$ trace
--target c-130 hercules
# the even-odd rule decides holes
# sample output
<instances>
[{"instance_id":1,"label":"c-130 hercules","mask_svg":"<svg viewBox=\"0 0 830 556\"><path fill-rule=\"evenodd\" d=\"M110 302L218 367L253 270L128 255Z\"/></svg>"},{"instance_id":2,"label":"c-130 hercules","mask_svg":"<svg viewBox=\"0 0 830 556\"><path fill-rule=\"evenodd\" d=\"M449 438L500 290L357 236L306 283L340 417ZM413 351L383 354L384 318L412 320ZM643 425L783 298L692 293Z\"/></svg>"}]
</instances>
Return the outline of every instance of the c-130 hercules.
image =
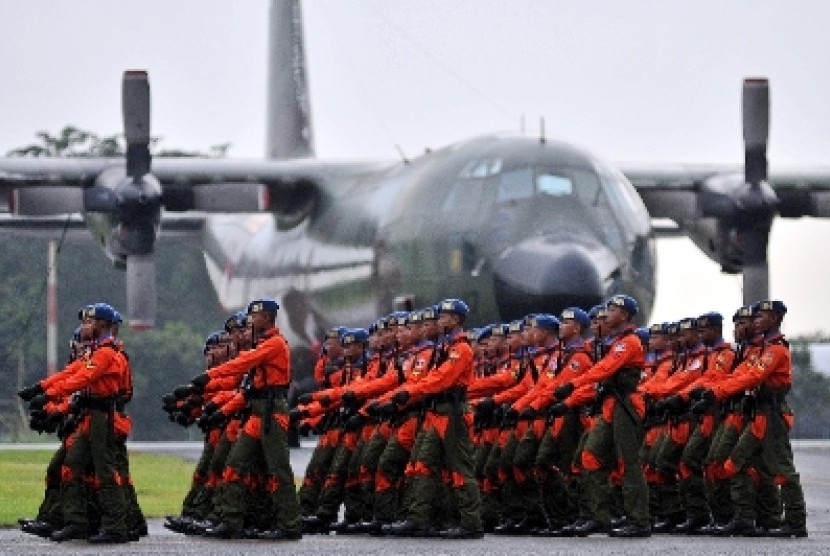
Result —
<instances>
[{"instance_id":1,"label":"c-130 hercules","mask_svg":"<svg viewBox=\"0 0 830 556\"><path fill-rule=\"evenodd\" d=\"M743 272L745 302L768 297L767 243L773 217L830 216L830 168L768 173L766 155L769 114L768 82L762 79L746 79L743 90L745 165L665 165L615 166L565 142L523 136L495 135L472 138L403 162L333 163L314 158L300 7L298 0L273 0L270 18L268 160L150 159L150 107L148 77L144 71L125 71L122 104L127 151L125 159L0 158L0 187L11 193L4 228L63 223L56 215L78 213L114 263L127 270L127 315L134 328L153 326L155 313L154 243L168 230L200 236L210 278L224 308L241 308L252 298L271 296L281 301L280 326L295 351L301 353L330 325L363 325L395 308L396 299L409 299L417 306L456 296L470 302L472 324L507 320L535 311L556 312L569 305L589 307L620 291L637 297L646 320L654 300L654 238L665 230L652 225L652 218L669 218L677 224L671 233L685 233L726 272Z\"/></svg>"}]
</instances>

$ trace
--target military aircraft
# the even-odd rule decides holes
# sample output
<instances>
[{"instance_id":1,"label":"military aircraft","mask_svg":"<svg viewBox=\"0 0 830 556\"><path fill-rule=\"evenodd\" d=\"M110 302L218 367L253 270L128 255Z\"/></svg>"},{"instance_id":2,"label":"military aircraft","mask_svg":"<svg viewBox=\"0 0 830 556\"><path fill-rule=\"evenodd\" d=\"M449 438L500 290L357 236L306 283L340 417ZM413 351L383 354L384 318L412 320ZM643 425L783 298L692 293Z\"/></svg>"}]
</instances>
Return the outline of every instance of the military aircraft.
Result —
<instances>
[{"instance_id":1,"label":"military aircraft","mask_svg":"<svg viewBox=\"0 0 830 556\"><path fill-rule=\"evenodd\" d=\"M313 158L313 142L299 1L274 0L271 10L268 159L256 162L227 159L151 159L149 81L145 71L125 72L122 105L127 152L125 159L0 158L0 186L12 192L4 226L63 225L54 215L78 212L112 261L127 271L127 314L133 327L153 326L155 307L154 243L172 232L201 237L208 273L222 305L230 310L260 296L276 296L283 305L280 324L296 351L302 352L331 324L363 325L403 304L421 306L449 296L465 298L472 308L471 324L508 320L535 311L557 311L569 305L592 306L615 292L631 293L641 302L641 320L647 319L654 297L654 238L664 233L685 233L726 272L743 272L745 301L766 297L768 288L766 247L773 217L830 216L830 168L769 172L766 157L769 114L769 87L765 79L748 79L743 86L745 165L612 165L577 147L542 136L490 135L462 141L407 161L336 163ZM670 227L658 224L660 218L672 220Z\"/></svg>"}]
</instances>

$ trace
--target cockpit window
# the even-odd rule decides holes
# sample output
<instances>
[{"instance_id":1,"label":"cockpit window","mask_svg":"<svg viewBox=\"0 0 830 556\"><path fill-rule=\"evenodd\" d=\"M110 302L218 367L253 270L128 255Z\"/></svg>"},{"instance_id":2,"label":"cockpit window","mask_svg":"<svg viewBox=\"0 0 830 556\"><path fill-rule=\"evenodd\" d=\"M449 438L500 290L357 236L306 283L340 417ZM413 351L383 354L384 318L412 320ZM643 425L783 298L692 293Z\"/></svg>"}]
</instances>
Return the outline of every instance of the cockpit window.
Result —
<instances>
[{"instance_id":1,"label":"cockpit window","mask_svg":"<svg viewBox=\"0 0 830 556\"><path fill-rule=\"evenodd\" d=\"M537 189L541 193L556 197L570 195L573 193L573 184L570 178L565 176L559 175L549 172L542 171L537 175L536 180Z\"/></svg>"},{"instance_id":2,"label":"cockpit window","mask_svg":"<svg viewBox=\"0 0 830 556\"><path fill-rule=\"evenodd\" d=\"M459 177L464 178L484 178L498 174L501 170L502 166L502 159L486 159L475 159L466 164L459 173Z\"/></svg>"},{"instance_id":3,"label":"cockpit window","mask_svg":"<svg viewBox=\"0 0 830 556\"><path fill-rule=\"evenodd\" d=\"M497 201L501 202L513 200L529 198L533 196L534 192L533 168L521 168L514 170L506 171L499 176L499 183Z\"/></svg>"}]
</instances>

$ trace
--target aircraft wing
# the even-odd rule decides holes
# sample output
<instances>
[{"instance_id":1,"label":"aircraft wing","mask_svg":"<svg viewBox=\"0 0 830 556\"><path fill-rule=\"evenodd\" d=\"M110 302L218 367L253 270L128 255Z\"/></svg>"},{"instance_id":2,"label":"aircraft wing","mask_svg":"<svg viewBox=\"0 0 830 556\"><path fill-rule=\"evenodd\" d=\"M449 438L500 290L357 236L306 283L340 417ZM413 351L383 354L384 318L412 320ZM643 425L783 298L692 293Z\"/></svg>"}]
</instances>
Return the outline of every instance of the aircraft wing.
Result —
<instances>
[{"instance_id":1,"label":"aircraft wing","mask_svg":"<svg viewBox=\"0 0 830 556\"><path fill-rule=\"evenodd\" d=\"M744 181L744 167L737 165L695 164L622 164L617 165L637 190L653 218L668 218L679 224L692 219L719 215L730 205L738 202L737 196ZM805 216L830 217L830 166L786 167L770 170L766 180L777 199L777 211L780 216L790 218Z\"/></svg>"}]
</instances>

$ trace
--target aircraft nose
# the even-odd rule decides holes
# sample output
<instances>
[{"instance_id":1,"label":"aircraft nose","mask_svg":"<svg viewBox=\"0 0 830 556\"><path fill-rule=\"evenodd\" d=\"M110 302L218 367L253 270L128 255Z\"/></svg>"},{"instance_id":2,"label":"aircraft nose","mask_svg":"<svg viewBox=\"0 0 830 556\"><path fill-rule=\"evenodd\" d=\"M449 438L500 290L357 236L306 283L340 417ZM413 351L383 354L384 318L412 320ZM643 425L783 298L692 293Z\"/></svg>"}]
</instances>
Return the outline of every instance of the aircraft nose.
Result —
<instances>
[{"instance_id":1,"label":"aircraft nose","mask_svg":"<svg viewBox=\"0 0 830 556\"><path fill-rule=\"evenodd\" d=\"M606 246L592 242L575 242L571 239L559 240L548 237L537 237L525 241L504 251L494 268L496 298L501 318L505 320L513 320L529 313L546 312L556 314L568 306L578 306L586 309L603 301L618 266L617 258Z\"/></svg>"}]
</instances>

